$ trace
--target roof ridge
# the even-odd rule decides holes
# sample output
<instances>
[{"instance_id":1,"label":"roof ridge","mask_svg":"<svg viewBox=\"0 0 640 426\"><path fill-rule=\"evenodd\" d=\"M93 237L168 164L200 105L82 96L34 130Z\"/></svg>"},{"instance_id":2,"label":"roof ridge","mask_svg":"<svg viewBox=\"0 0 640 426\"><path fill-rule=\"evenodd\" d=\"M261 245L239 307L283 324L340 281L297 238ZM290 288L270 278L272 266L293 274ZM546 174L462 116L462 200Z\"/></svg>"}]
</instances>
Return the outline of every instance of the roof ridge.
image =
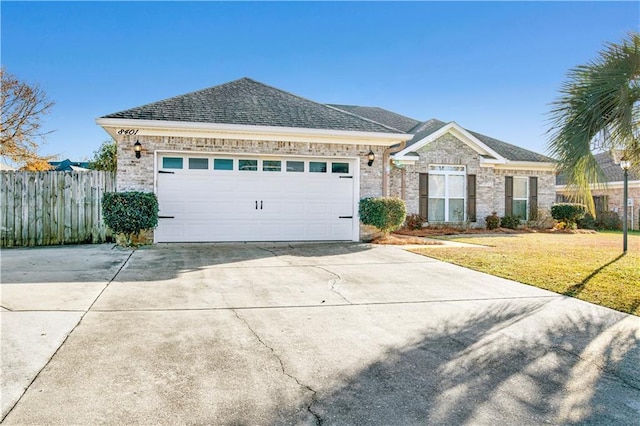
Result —
<instances>
[{"instance_id":1,"label":"roof ridge","mask_svg":"<svg viewBox=\"0 0 640 426\"><path fill-rule=\"evenodd\" d=\"M398 129L380 122L370 119L367 118L359 115L333 106L328 104L321 104L330 109L338 111L368 122L374 123L403 134L407 134L407 132L404 132Z\"/></svg>"}]
</instances>

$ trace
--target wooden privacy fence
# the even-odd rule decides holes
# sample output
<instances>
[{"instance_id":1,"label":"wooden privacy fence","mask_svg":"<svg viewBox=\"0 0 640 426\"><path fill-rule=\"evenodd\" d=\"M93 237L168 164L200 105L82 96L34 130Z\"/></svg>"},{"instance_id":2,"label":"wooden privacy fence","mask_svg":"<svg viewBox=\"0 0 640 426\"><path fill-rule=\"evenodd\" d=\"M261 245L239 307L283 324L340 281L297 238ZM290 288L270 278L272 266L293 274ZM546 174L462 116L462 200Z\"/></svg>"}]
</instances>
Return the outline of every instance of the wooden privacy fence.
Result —
<instances>
[{"instance_id":1,"label":"wooden privacy fence","mask_svg":"<svg viewBox=\"0 0 640 426\"><path fill-rule=\"evenodd\" d=\"M102 221L101 201L104 193L115 191L115 173L100 171L46 172L31 172L1 171L0 176L0 247L23 246L35 246L82 243L100 243L111 239L111 233Z\"/></svg>"}]
</instances>

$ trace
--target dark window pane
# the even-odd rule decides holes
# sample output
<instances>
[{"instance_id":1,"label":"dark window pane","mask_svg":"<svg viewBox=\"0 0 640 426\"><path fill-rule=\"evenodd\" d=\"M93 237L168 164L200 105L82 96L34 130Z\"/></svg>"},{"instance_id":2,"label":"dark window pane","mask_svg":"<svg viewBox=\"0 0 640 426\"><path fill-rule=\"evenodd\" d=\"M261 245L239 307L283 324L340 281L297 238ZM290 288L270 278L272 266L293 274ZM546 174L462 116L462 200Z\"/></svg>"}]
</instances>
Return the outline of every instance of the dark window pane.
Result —
<instances>
[{"instance_id":1,"label":"dark window pane","mask_svg":"<svg viewBox=\"0 0 640 426\"><path fill-rule=\"evenodd\" d=\"M326 173L327 169L327 167L326 162L310 162L309 165L309 171L313 173Z\"/></svg>"},{"instance_id":2,"label":"dark window pane","mask_svg":"<svg viewBox=\"0 0 640 426\"><path fill-rule=\"evenodd\" d=\"M189 169L204 169L204 170L208 169L208 159L204 158L189 158Z\"/></svg>"},{"instance_id":3,"label":"dark window pane","mask_svg":"<svg viewBox=\"0 0 640 426\"><path fill-rule=\"evenodd\" d=\"M242 171L257 171L257 160L239 160L239 170Z\"/></svg>"},{"instance_id":4,"label":"dark window pane","mask_svg":"<svg viewBox=\"0 0 640 426\"><path fill-rule=\"evenodd\" d=\"M287 166L286 171L289 172L304 172L304 162L302 161L288 161L286 162Z\"/></svg>"},{"instance_id":5,"label":"dark window pane","mask_svg":"<svg viewBox=\"0 0 640 426\"><path fill-rule=\"evenodd\" d=\"M233 170L233 160L231 159L214 159L214 170Z\"/></svg>"},{"instance_id":6,"label":"dark window pane","mask_svg":"<svg viewBox=\"0 0 640 426\"><path fill-rule=\"evenodd\" d=\"M277 172L281 171L281 161L277 160L264 160L263 163L263 171L277 171Z\"/></svg>"},{"instance_id":7,"label":"dark window pane","mask_svg":"<svg viewBox=\"0 0 640 426\"><path fill-rule=\"evenodd\" d=\"M349 173L349 164L347 163L332 163L332 173Z\"/></svg>"},{"instance_id":8,"label":"dark window pane","mask_svg":"<svg viewBox=\"0 0 640 426\"><path fill-rule=\"evenodd\" d=\"M169 169L182 169L183 167L183 158L177 157L163 157L162 168Z\"/></svg>"}]
</instances>

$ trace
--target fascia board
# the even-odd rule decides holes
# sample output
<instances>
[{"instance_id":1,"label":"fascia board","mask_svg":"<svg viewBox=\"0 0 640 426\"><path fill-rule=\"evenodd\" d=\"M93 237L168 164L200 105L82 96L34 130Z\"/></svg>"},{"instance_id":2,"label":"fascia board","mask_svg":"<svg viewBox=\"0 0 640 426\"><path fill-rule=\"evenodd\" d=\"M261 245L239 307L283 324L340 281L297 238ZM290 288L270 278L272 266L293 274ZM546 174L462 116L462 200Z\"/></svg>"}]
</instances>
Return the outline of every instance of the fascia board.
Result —
<instances>
[{"instance_id":1,"label":"fascia board","mask_svg":"<svg viewBox=\"0 0 640 426\"><path fill-rule=\"evenodd\" d=\"M546 162L517 161L507 161L503 163L492 163L488 160L485 164L481 162L481 166L488 167L492 167L496 169L523 170L550 171L556 171L557 165L556 163Z\"/></svg>"},{"instance_id":2,"label":"fascia board","mask_svg":"<svg viewBox=\"0 0 640 426\"><path fill-rule=\"evenodd\" d=\"M623 189L624 185L624 181L616 181L612 182L593 183L589 185L590 190L594 191L595 190L619 189ZM628 181L628 188L640 188L640 180L635 180L633 181ZM556 192L562 192L569 191L568 185L555 185Z\"/></svg>"},{"instance_id":3,"label":"fascia board","mask_svg":"<svg viewBox=\"0 0 640 426\"><path fill-rule=\"evenodd\" d=\"M284 127L202 123L144 120L139 120L104 118L97 118L96 123L102 127L113 137L118 140L117 128L138 129L136 136L163 136L217 138L230 138L254 140L276 139L280 141L291 141L342 144L364 144L386 146L391 146L410 139L413 135L401 133L386 133L296 128Z\"/></svg>"}]
</instances>

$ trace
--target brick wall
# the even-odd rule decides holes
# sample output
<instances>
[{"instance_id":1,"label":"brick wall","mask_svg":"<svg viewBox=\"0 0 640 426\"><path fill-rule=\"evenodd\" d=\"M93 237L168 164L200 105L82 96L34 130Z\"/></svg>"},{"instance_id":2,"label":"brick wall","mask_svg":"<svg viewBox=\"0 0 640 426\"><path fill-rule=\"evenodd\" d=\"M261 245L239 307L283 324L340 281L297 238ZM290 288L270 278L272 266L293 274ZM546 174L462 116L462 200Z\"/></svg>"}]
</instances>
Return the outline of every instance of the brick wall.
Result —
<instances>
[{"instance_id":1,"label":"brick wall","mask_svg":"<svg viewBox=\"0 0 640 426\"><path fill-rule=\"evenodd\" d=\"M382 196L382 158L384 147L364 145L349 145L297 142L261 141L226 139L217 139L152 136L129 138L118 144L118 160L117 187L118 191L153 191L154 165L154 151L165 150L237 154L235 153L335 157L360 157L360 197ZM140 159L136 159L133 150L134 141L138 139L144 148ZM367 164L367 155L371 148L377 158L371 168Z\"/></svg>"},{"instance_id":2,"label":"brick wall","mask_svg":"<svg viewBox=\"0 0 640 426\"><path fill-rule=\"evenodd\" d=\"M405 174L405 199L408 213L419 213L419 173L428 173L429 164L460 165L466 166L466 174L476 174L476 209L478 222L475 226L484 226L484 218L494 211L503 217L505 210L505 176L538 176L538 205L540 209L549 210L555 199L555 173L550 171L516 170L497 169L480 166L481 158L479 154L451 134L446 134L416 151L420 158L412 165L403 166L404 171L395 167L391 172L390 187L392 196L401 196L401 174Z\"/></svg>"}]
</instances>

